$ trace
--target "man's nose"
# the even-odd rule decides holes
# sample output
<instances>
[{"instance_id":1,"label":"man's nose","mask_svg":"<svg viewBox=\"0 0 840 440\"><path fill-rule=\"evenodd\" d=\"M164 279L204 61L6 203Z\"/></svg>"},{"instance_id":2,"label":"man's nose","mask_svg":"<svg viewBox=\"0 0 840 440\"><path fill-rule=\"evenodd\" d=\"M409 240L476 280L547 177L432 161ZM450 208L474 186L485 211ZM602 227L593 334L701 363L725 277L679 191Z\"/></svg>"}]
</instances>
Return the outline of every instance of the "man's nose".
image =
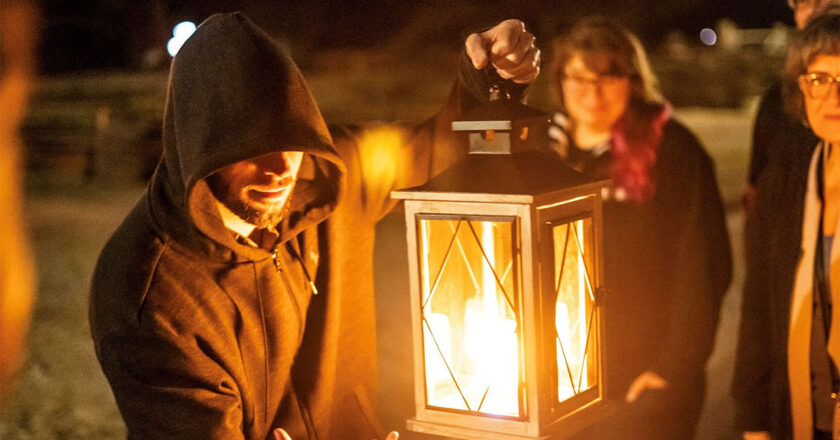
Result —
<instances>
[{"instance_id":1,"label":"man's nose","mask_svg":"<svg viewBox=\"0 0 840 440\"><path fill-rule=\"evenodd\" d=\"M271 176L282 177L289 171L290 167L287 159L283 153L277 153L266 156L258 161L258 163L263 174Z\"/></svg>"}]
</instances>

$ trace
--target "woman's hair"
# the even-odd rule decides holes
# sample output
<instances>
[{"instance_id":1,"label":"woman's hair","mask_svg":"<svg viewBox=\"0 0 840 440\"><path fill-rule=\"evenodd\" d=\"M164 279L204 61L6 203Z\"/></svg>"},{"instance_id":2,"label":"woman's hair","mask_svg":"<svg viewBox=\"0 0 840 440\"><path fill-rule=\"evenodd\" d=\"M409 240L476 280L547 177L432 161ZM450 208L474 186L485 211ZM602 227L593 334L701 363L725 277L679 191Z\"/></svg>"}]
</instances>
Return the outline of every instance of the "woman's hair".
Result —
<instances>
[{"instance_id":1,"label":"woman's hair","mask_svg":"<svg viewBox=\"0 0 840 440\"><path fill-rule=\"evenodd\" d=\"M586 67L597 74L625 77L630 80L630 97L628 109L612 128L612 150L614 158L611 168L611 176L617 187L623 188L630 199L640 201L648 199L655 192L650 174L656 159L656 150L662 138L662 129L670 114L670 109L660 93L657 80L651 68L644 50L637 37L617 23L605 18L595 17L580 21L555 40L553 46L553 58L549 68L549 76L555 100L563 107L564 99L561 84L564 78L567 63L579 55Z\"/></svg>"},{"instance_id":2,"label":"woman's hair","mask_svg":"<svg viewBox=\"0 0 840 440\"><path fill-rule=\"evenodd\" d=\"M807 72L809 66L819 55L827 55L840 56L840 6L832 5L810 19L805 28L796 33L789 47L783 71L782 89L787 109L795 118L804 122L807 118L804 103L804 97L799 87L799 76Z\"/></svg>"}]
</instances>

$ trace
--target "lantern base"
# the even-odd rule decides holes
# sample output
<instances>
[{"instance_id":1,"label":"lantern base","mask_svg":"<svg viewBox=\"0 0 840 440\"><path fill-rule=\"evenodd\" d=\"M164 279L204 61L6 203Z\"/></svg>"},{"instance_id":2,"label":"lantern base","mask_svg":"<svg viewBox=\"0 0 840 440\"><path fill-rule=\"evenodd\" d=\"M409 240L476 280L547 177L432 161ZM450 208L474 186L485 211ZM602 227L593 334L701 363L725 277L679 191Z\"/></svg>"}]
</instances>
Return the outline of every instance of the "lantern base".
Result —
<instances>
[{"instance_id":1,"label":"lantern base","mask_svg":"<svg viewBox=\"0 0 840 440\"><path fill-rule=\"evenodd\" d=\"M452 439L479 440L555 440L570 437L591 426L614 415L618 407L615 402L607 401L603 401L584 407L550 424L541 434L532 435L493 431L490 427L460 426L411 418L406 421L407 428L411 431L440 436Z\"/></svg>"},{"instance_id":2,"label":"lantern base","mask_svg":"<svg viewBox=\"0 0 840 440\"><path fill-rule=\"evenodd\" d=\"M432 422L422 421L415 419L408 419L406 422L407 428L411 431L451 438L470 440L548 440L549 436L540 436L536 437L515 435L507 433L502 433L489 431L473 428L469 428L461 426L455 426Z\"/></svg>"}]
</instances>

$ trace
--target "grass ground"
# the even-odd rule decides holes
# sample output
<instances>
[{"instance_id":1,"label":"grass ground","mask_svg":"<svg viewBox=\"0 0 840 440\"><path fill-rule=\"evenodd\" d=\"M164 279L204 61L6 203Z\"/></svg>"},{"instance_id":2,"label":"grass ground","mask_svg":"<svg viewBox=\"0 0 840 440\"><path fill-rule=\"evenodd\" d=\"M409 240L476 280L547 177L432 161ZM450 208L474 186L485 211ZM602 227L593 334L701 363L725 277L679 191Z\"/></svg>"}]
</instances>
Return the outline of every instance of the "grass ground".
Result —
<instances>
[{"instance_id":1,"label":"grass ground","mask_svg":"<svg viewBox=\"0 0 840 440\"><path fill-rule=\"evenodd\" d=\"M111 393L96 361L87 323L87 291L96 257L103 244L136 200L142 189L140 185L84 184L79 177L30 176L26 202L26 216L35 253L39 280L38 293L29 339L28 359L10 396L4 398L0 415L0 439L112 439L125 437L125 429L118 413Z\"/></svg>"}]
</instances>

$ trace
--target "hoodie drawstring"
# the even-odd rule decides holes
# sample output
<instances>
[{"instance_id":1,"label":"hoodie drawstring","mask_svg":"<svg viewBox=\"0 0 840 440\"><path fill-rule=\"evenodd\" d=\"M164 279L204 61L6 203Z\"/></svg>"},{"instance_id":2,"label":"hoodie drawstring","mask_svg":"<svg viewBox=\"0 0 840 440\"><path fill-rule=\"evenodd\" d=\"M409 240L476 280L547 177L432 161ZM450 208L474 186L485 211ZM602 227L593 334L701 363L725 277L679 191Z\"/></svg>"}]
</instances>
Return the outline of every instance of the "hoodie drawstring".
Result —
<instances>
[{"instance_id":1,"label":"hoodie drawstring","mask_svg":"<svg viewBox=\"0 0 840 440\"><path fill-rule=\"evenodd\" d=\"M259 305L261 322L262 340L263 338L265 382L264 387L265 392L264 399L264 421L268 420L269 385L271 382L270 378L269 355L269 348L267 330L267 324L265 314L265 310L262 291L257 274L256 265L253 265L254 271L254 278Z\"/></svg>"},{"instance_id":2,"label":"hoodie drawstring","mask_svg":"<svg viewBox=\"0 0 840 440\"><path fill-rule=\"evenodd\" d=\"M310 290L313 295L318 295L318 291L310 274L302 258L294 247L292 246L291 241L287 241L286 244L287 249L289 252L301 266L303 273L307 280ZM272 255L275 266L278 271L280 271L280 264L278 260L278 250L275 246L275 248Z\"/></svg>"}]
</instances>

